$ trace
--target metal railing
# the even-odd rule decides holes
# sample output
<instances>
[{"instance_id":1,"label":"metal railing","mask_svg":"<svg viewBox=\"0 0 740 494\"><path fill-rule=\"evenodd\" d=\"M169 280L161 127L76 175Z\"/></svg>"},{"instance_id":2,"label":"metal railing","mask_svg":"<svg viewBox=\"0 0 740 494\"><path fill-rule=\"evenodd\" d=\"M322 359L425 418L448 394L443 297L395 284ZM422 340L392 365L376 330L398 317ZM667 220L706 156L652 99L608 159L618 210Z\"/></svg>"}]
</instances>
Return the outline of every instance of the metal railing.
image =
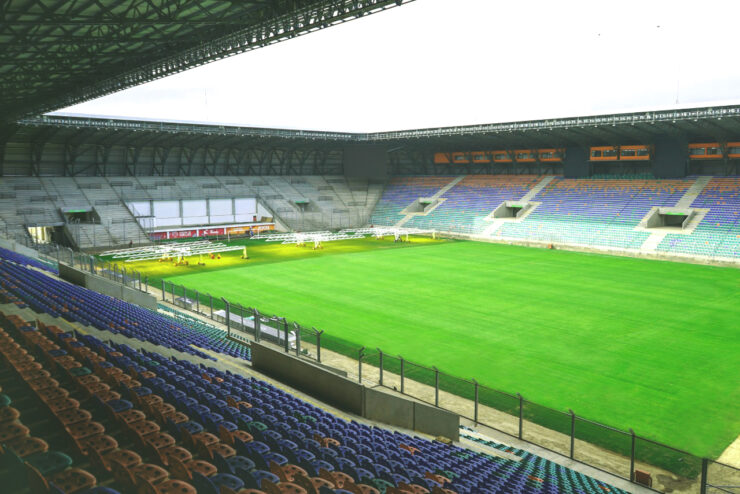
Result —
<instances>
[{"instance_id":1,"label":"metal railing","mask_svg":"<svg viewBox=\"0 0 740 494\"><path fill-rule=\"evenodd\" d=\"M505 392L485 385L474 379L464 379L445 373L437 367L428 367L378 349L371 350L342 340L315 328L302 327L299 323L212 295L161 280L161 299L226 325L229 337L245 343L265 340L281 346L285 352L322 362L322 351L340 354L354 361L347 375L362 383L381 386L455 413L469 420L632 482L644 478L643 472L651 472L654 479L675 476L685 492L701 494L719 492L740 493L740 471L729 465L703 458L643 436L631 429L623 430L600 423L579 415L573 410L557 410L529 400L522 394Z\"/></svg>"}]
</instances>

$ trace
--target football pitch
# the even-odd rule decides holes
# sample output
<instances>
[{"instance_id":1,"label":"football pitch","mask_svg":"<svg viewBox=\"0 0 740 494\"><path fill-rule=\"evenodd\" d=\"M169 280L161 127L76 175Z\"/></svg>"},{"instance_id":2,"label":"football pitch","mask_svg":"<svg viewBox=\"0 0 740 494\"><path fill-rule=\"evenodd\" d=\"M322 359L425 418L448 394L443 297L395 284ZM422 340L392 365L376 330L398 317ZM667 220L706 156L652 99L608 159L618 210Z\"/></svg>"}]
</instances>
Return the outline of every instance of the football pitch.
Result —
<instances>
[{"instance_id":1,"label":"football pitch","mask_svg":"<svg viewBox=\"0 0 740 494\"><path fill-rule=\"evenodd\" d=\"M372 240L328 243L324 250L249 242L250 261L239 260L239 252L202 267L175 268L168 264L137 263L131 267L184 286L324 330L328 335L404 358L509 393L520 393L528 400L563 411L570 409L580 416L678 447L700 456L715 458L740 434L740 270L734 269L463 241L434 241L418 238L408 245Z\"/></svg>"}]
</instances>

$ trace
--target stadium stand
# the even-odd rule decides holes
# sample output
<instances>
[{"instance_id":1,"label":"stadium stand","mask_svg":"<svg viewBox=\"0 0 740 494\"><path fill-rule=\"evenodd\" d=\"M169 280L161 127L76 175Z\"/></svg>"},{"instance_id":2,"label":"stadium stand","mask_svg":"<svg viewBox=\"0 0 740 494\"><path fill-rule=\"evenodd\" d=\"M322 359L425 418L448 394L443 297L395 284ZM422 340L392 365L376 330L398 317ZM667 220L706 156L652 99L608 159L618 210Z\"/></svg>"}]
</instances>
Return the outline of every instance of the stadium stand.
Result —
<instances>
[{"instance_id":1,"label":"stadium stand","mask_svg":"<svg viewBox=\"0 0 740 494\"><path fill-rule=\"evenodd\" d=\"M126 344L106 343L93 336L62 331L58 326L34 325L16 314L0 312L3 369L0 373L2 389L0 436L3 444L2 457L8 468L2 471L2 481L19 489L27 482L20 464L24 465L30 482L40 492L117 492L137 488L143 493L293 492L298 493L460 493L551 492L580 493L625 492L519 450L507 449L521 459L517 461L343 419L305 402L255 377L246 377L185 360L169 359L155 352L138 351ZM487 442L492 449L504 450L505 446ZM42 427L48 422L58 423L62 428Z\"/></svg>"},{"instance_id":2,"label":"stadium stand","mask_svg":"<svg viewBox=\"0 0 740 494\"><path fill-rule=\"evenodd\" d=\"M524 222L505 224L496 234L502 237L603 247L614 247L638 250L650 234L633 230L653 206L672 206L681 198L691 182L682 180L613 180L569 179L560 178L554 180L534 198L542 203Z\"/></svg>"},{"instance_id":3,"label":"stadium stand","mask_svg":"<svg viewBox=\"0 0 740 494\"><path fill-rule=\"evenodd\" d=\"M240 347L227 340L224 331L214 331L206 327L183 322L90 290L63 282L46 276L40 272L17 265L0 252L5 262L0 262L0 287L0 299L9 300L16 298L36 310L48 313L55 317L62 317L68 321L92 326L100 330L126 335L205 358L211 358L197 348L201 348L230 355L237 358L247 358L248 354Z\"/></svg>"},{"instance_id":4,"label":"stadium stand","mask_svg":"<svg viewBox=\"0 0 740 494\"><path fill-rule=\"evenodd\" d=\"M503 223L492 237L507 240L534 241L602 248L640 250L651 233L636 229L652 207L675 207L697 178L667 180L606 175L601 178L577 179L555 178L530 200L539 204L523 221ZM484 220L502 201L520 199L540 181L541 177L532 175L496 176L468 176L442 195L443 202L427 215L413 217L403 226L429 229L458 234L481 235L490 223ZM713 177L690 206L710 210L691 234L667 234L657 247L660 252L730 259L740 259L740 180L736 177ZM370 220L375 225L392 226L403 218L401 211L419 198L432 196L450 181L450 177L397 177L390 181Z\"/></svg>"},{"instance_id":5,"label":"stadium stand","mask_svg":"<svg viewBox=\"0 0 740 494\"><path fill-rule=\"evenodd\" d=\"M137 244L149 243L148 235L125 205L127 201L141 200L227 198L256 197L275 219L290 229L300 230L323 229L331 225L340 228L361 226L365 225L383 190L383 184L339 176L247 177L61 177L47 178L25 177L5 177L0 184L0 225L7 235L26 235L25 228L29 225L67 225L71 237L80 249L107 246L123 245L132 240ZM95 210L100 223L69 224L62 211L69 209ZM295 201L307 201L311 206L303 212Z\"/></svg>"},{"instance_id":6,"label":"stadium stand","mask_svg":"<svg viewBox=\"0 0 740 494\"><path fill-rule=\"evenodd\" d=\"M0 258L13 262L22 266L31 266L41 270L43 270L53 274L58 274L58 268L42 261L38 259L31 258L29 257L4 248L0 247Z\"/></svg>"},{"instance_id":7,"label":"stadium stand","mask_svg":"<svg viewBox=\"0 0 740 494\"><path fill-rule=\"evenodd\" d=\"M713 177L691 206L697 208L708 208L709 212L691 235L668 234L658 246L658 250L668 252L675 252L694 255L733 258L740 258L740 177Z\"/></svg>"},{"instance_id":8,"label":"stadium stand","mask_svg":"<svg viewBox=\"0 0 740 494\"><path fill-rule=\"evenodd\" d=\"M482 220L505 200L516 200L522 197L535 185L540 181L541 177L534 175L503 176L487 175L472 175L466 177L443 195L445 201L428 216L416 216L403 226L411 227L449 231L469 234L482 232L488 223Z\"/></svg>"},{"instance_id":9,"label":"stadium stand","mask_svg":"<svg viewBox=\"0 0 740 494\"><path fill-rule=\"evenodd\" d=\"M432 196L440 189L450 183L453 177L394 177L390 181L374 210L370 220L371 224L392 226L402 219L401 211L418 198Z\"/></svg>"}]
</instances>

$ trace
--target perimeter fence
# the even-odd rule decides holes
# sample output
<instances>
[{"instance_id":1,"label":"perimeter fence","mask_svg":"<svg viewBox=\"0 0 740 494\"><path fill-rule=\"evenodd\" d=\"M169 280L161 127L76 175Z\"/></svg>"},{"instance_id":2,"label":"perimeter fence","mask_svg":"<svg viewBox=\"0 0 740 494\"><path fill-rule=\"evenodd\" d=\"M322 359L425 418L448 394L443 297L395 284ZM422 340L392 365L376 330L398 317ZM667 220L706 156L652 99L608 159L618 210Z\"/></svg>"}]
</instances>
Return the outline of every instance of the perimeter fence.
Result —
<instances>
[{"instance_id":1,"label":"perimeter fence","mask_svg":"<svg viewBox=\"0 0 740 494\"><path fill-rule=\"evenodd\" d=\"M313 328L212 295L161 280L161 299L225 324L230 337L244 342L264 340L280 346L287 352L323 363L331 356L338 354L349 359L348 375L367 385L382 386L429 404L446 409L474 422L625 479L645 484L648 478L668 490L680 486L682 492L701 494L719 492L740 494L740 471L729 465L699 457L640 435L631 429L626 431L593 421L579 415L574 410L557 410L526 399L522 394L505 392L485 385L474 379L464 379L383 351L361 347Z\"/></svg>"}]
</instances>

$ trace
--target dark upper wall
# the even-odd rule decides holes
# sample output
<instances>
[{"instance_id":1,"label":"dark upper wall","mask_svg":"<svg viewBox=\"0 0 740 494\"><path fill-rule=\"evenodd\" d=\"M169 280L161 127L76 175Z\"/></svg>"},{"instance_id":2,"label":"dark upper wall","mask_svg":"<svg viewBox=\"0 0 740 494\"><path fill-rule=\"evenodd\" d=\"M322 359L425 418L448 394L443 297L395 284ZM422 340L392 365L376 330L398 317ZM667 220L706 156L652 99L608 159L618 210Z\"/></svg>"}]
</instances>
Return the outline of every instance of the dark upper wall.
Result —
<instances>
[{"instance_id":1,"label":"dark upper wall","mask_svg":"<svg viewBox=\"0 0 740 494\"><path fill-rule=\"evenodd\" d=\"M389 162L388 153L385 146L369 145L355 145L351 146L345 146L343 154L343 164L345 177L362 178L376 180L386 180L389 173Z\"/></svg>"}]
</instances>

